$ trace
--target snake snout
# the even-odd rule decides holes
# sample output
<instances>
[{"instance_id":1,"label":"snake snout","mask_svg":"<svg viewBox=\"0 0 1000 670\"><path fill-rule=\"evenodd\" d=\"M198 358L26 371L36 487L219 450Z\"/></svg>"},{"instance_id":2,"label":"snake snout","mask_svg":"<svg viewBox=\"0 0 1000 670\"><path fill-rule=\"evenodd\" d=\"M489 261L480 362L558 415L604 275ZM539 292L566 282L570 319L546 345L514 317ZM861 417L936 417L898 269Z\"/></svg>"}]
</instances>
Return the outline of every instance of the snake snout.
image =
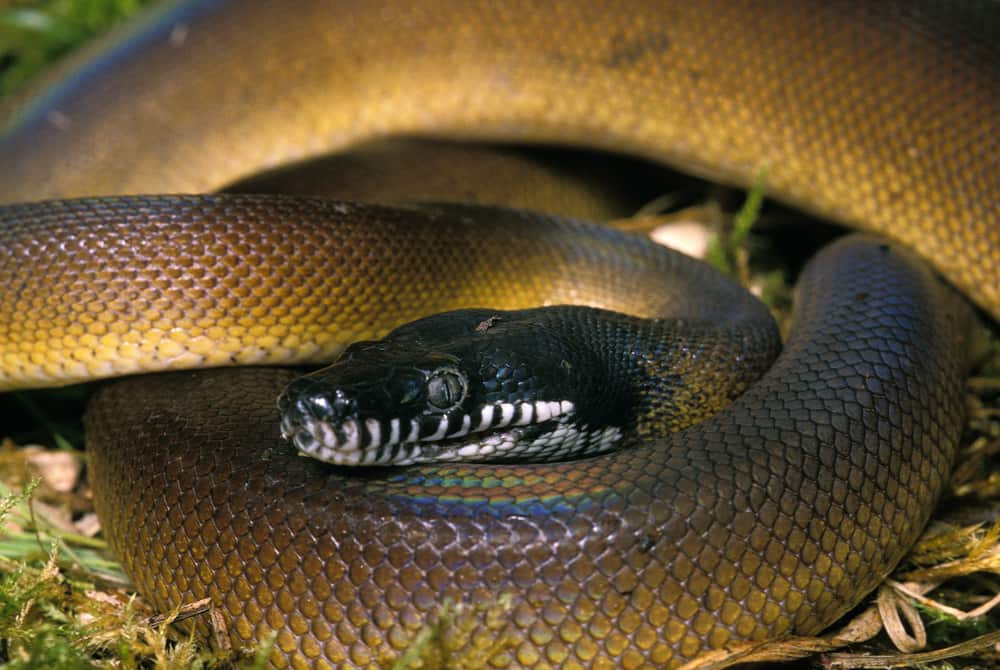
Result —
<instances>
[{"instance_id":1,"label":"snake snout","mask_svg":"<svg viewBox=\"0 0 1000 670\"><path fill-rule=\"evenodd\" d=\"M314 380L304 376L289 384L278 399L278 409L283 418L300 417L323 421L340 422L357 416L357 403L342 390Z\"/></svg>"},{"instance_id":2,"label":"snake snout","mask_svg":"<svg viewBox=\"0 0 1000 670\"><path fill-rule=\"evenodd\" d=\"M320 451L328 449L342 450L348 453L357 451L359 440L358 413L357 402L342 390L308 377L304 377L290 383L279 397L277 405L281 420L281 433L284 438L291 440L299 451L317 457Z\"/></svg>"}]
</instances>

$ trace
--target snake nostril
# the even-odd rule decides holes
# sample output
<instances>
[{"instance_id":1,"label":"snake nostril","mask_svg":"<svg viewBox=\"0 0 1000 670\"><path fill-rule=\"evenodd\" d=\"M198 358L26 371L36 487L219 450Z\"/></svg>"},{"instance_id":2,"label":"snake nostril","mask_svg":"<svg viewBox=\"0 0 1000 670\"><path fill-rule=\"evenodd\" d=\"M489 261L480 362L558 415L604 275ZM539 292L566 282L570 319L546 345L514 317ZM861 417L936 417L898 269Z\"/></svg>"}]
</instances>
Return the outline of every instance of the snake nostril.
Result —
<instances>
[{"instance_id":1,"label":"snake nostril","mask_svg":"<svg viewBox=\"0 0 1000 670\"><path fill-rule=\"evenodd\" d=\"M312 384L305 387L290 387L286 392L287 400L281 404L281 412L286 416L290 415L300 421L314 421L328 423L338 423L353 418L356 414L356 401L348 397L340 390L332 390L328 388L315 388Z\"/></svg>"},{"instance_id":2,"label":"snake nostril","mask_svg":"<svg viewBox=\"0 0 1000 670\"><path fill-rule=\"evenodd\" d=\"M345 398L340 390L332 390L327 385L319 383L309 378L301 378L290 383L279 397L278 408L280 414L293 420L313 419L322 421L332 418L343 418L350 410L353 404Z\"/></svg>"},{"instance_id":3,"label":"snake nostril","mask_svg":"<svg viewBox=\"0 0 1000 670\"><path fill-rule=\"evenodd\" d=\"M335 411L335 407L326 395L310 395L299 399L297 405L302 413L317 420L324 421L341 412ZM340 409L339 402L336 409Z\"/></svg>"}]
</instances>

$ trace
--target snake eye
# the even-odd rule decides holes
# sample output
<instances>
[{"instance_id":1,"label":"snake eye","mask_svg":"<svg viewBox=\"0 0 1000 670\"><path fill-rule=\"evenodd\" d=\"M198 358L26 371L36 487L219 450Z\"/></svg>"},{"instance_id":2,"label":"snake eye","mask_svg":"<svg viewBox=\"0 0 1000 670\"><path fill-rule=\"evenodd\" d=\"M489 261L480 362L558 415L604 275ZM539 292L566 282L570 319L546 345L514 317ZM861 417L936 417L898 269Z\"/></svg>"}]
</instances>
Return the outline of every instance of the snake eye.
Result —
<instances>
[{"instance_id":1,"label":"snake eye","mask_svg":"<svg viewBox=\"0 0 1000 670\"><path fill-rule=\"evenodd\" d=\"M427 402L432 410L441 411L446 411L458 406L464 400L467 389L467 383L463 375L453 368L440 368L432 372L427 382Z\"/></svg>"}]
</instances>

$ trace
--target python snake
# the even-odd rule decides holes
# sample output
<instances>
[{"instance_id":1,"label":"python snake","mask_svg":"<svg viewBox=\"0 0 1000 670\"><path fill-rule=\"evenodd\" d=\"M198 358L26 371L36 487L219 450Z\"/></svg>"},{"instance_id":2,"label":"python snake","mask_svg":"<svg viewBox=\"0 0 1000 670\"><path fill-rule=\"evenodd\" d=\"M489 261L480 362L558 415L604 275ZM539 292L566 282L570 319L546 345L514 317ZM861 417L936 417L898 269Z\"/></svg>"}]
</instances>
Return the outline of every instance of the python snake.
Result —
<instances>
[{"instance_id":1,"label":"python snake","mask_svg":"<svg viewBox=\"0 0 1000 670\"><path fill-rule=\"evenodd\" d=\"M893 243L851 239L826 252L802 280L795 330L780 358L760 382L715 417L671 437L579 463L536 466L422 466L380 479L350 476L295 456L279 438L273 399L290 372L258 368L139 377L105 387L89 418L95 492L110 538L140 590L160 608L209 593L227 617L232 638L242 644L276 630L275 667L379 666L398 656L446 599L472 606L469 628L445 645L450 659L491 656L491 665L517 667L669 667L731 642L816 632L846 611L878 583L914 540L944 482L960 428L961 347L954 342L964 311L903 249L912 249L992 318L1000 318L1000 243L997 133L998 12L994 3L734 2L325 2L205 1L174 3L62 69L32 95L8 105L0 145L0 203L119 194L209 191L265 169L386 135L409 134L492 140L577 144L632 153L730 183L747 185L762 165L774 196L827 218L887 236ZM310 228L309 201L147 199L59 202L3 210L2 368L8 387L207 362L272 362L292 350L299 361L328 355L344 343L308 344L309 318L334 292L304 293L315 257L297 253ZM371 273L349 297L359 321L341 329L351 337L372 337L399 323L377 307L418 276L396 247L374 245L358 225L339 245L339 268ZM185 223L195 217L217 221L201 239ZM45 312L77 284L66 312ZM60 208L79 224L63 229L51 222ZM435 289L450 287L448 271L426 277ZM425 229L423 254L446 246ZM108 249L118 274L92 260Z\"/></svg>"}]
</instances>

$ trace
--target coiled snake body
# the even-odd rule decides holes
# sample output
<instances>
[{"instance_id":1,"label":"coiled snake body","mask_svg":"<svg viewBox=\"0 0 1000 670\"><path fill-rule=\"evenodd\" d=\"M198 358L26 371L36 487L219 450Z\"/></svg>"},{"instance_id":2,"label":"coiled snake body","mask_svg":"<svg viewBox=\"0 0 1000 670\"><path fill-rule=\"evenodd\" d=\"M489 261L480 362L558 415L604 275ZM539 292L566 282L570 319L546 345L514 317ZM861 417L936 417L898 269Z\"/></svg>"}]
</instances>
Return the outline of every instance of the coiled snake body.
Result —
<instances>
[{"instance_id":1,"label":"coiled snake body","mask_svg":"<svg viewBox=\"0 0 1000 670\"><path fill-rule=\"evenodd\" d=\"M274 666L376 667L396 658L447 599L468 607L441 653L508 667L668 667L733 642L816 632L850 608L889 571L916 537L943 485L960 429L963 305L904 250L912 249L993 318L1000 317L1000 259L996 7L988 3L754 3L302 2L255 2L177 2L62 75L44 94L11 107L0 143L0 202L101 195L210 190L267 167L382 135L412 133L499 140L578 143L636 153L735 183L747 183L762 164L777 196L833 219L886 235L893 243L853 237L822 253L801 280L795 329L773 368L727 409L688 430L593 459L549 465L440 465L356 476L297 456L278 436L274 397L292 373L265 367L138 377L104 388L88 419L95 491L111 539L141 591L160 607L209 594L226 615L233 640L251 641L277 631ZM9 388L182 366L324 359L353 339L373 337L422 312L460 306L519 307L540 300L560 270L600 267L594 232L575 239L556 221L551 245L520 238L506 225L462 237L463 217L402 226L393 210L293 199L218 196L61 201L3 208L0 244L0 374ZM494 293L505 262L527 278L516 296ZM649 283L627 262L589 283ZM581 289L573 276L555 301Z\"/></svg>"}]
</instances>

